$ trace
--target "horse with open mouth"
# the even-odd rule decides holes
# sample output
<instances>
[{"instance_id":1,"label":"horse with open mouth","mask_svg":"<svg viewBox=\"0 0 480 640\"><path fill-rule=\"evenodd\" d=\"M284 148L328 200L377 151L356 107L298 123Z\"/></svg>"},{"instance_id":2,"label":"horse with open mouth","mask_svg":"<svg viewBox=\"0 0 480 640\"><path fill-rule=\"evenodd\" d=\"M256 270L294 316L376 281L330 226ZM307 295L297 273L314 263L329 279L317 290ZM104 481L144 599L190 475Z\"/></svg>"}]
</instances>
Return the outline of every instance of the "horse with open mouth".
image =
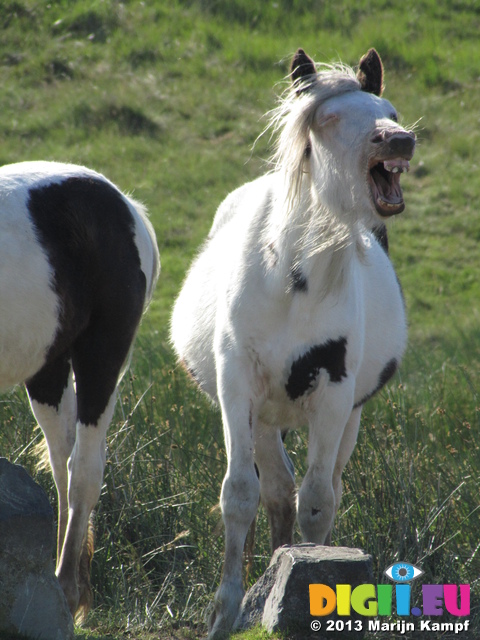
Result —
<instances>
[{"instance_id":1,"label":"horse with open mouth","mask_svg":"<svg viewBox=\"0 0 480 640\"><path fill-rule=\"evenodd\" d=\"M207 240L191 268L176 303L172 319L172 339L180 360L203 390L221 406L228 463L220 497L225 530L225 557L223 574L210 623L210 640L225 637L233 626L242 600L242 554L247 533L261 500L269 517L272 548L291 543L296 514L304 541L328 544L341 496L341 474L355 446L363 404L393 376L406 346L406 321L401 289L386 250L384 221L405 208L400 181L414 153L415 135L398 124L396 109L383 97L383 64L373 48L361 59L357 73L345 66L317 66L300 48L294 56L291 69L292 87L271 115L271 126L278 135L274 171L236 190L220 205ZM292 466L282 443L282 431L306 425L309 429L308 470L297 495Z\"/></svg>"}]
</instances>

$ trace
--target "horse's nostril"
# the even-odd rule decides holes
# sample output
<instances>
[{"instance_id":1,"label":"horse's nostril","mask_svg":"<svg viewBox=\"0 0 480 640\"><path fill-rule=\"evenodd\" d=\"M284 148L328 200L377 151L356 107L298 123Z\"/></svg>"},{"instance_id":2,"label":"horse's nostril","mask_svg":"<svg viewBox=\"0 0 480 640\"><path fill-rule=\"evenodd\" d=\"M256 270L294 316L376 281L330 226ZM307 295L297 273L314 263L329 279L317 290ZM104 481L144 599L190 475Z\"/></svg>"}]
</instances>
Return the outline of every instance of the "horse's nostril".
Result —
<instances>
[{"instance_id":1,"label":"horse's nostril","mask_svg":"<svg viewBox=\"0 0 480 640\"><path fill-rule=\"evenodd\" d=\"M407 133L403 134L398 134L394 136L388 140L388 145L392 153L403 157L407 157L412 155L415 147L415 137Z\"/></svg>"},{"instance_id":2,"label":"horse's nostril","mask_svg":"<svg viewBox=\"0 0 480 640\"><path fill-rule=\"evenodd\" d=\"M384 140L383 134L376 134L371 140L372 143L377 144L383 142Z\"/></svg>"}]
</instances>

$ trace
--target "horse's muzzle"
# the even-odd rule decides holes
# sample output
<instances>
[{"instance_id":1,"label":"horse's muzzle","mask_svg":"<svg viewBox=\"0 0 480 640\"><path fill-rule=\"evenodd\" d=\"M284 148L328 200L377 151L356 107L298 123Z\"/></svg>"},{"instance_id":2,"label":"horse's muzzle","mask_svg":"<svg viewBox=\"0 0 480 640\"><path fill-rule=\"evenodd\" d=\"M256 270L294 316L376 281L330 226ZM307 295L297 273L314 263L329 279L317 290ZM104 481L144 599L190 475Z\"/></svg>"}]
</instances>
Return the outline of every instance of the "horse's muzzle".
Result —
<instances>
[{"instance_id":1,"label":"horse's muzzle","mask_svg":"<svg viewBox=\"0 0 480 640\"><path fill-rule=\"evenodd\" d=\"M376 145L381 146L381 156L386 158L387 157L403 158L409 160L412 158L415 150L416 137L414 133L402 130L391 130L385 129L375 134L371 141Z\"/></svg>"}]
</instances>

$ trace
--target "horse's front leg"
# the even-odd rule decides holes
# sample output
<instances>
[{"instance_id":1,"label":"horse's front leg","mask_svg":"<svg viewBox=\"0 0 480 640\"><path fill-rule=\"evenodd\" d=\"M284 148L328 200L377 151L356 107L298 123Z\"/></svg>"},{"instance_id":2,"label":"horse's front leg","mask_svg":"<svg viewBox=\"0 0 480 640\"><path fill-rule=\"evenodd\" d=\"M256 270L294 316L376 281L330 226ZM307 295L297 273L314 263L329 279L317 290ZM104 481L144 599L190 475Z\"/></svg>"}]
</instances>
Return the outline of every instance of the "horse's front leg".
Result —
<instances>
[{"instance_id":1,"label":"horse's front leg","mask_svg":"<svg viewBox=\"0 0 480 640\"><path fill-rule=\"evenodd\" d=\"M338 511L342 495L342 474L345 467L353 452L357 439L360 422L362 406L354 408L348 420L341 440L333 473L333 486L335 497L335 513ZM333 524L324 543L330 546Z\"/></svg>"},{"instance_id":2,"label":"horse's front leg","mask_svg":"<svg viewBox=\"0 0 480 640\"><path fill-rule=\"evenodd\" d=\"M233 368L231 362L222 362L218 368L218 388L223 420L228 466L222 487L220 504L225 527L225 552L222 579L215 596L215 608L210 620L208 640L217 640L227 637L237 617L244 593L242 573L242 560L246 536L258 508L260 488L258 479L254 466L254 432L257 420L256 404L251 386L241 366Z\"/></svg>"},{"instance_id":3,"label":"horse's front leg","mask_svg":"<svg viewBox=\"0 0 480 640\"><path fill-rule=\"evenodd\" d=\"M335 490L333 484L334 470L346 424L352 411L354 388L354 380L347 376L341 383L330 383L315 396L308 399L309 433L308 469L299 492L297 510L299 523L304 541L324 544L328 541L337 508Z\"/></svg>"}]
</instances>

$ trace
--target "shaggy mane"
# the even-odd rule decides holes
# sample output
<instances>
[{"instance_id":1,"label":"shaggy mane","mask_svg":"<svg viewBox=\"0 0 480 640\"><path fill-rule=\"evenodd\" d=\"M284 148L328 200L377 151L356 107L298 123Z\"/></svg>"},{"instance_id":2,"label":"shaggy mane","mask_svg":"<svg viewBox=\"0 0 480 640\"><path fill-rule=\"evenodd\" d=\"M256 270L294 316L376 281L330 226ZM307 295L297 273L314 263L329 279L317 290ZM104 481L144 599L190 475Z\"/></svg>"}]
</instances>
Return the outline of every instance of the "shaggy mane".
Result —
<instances>
[{"instance_id":1,"label":"shaggy mane","mask_svg":"<svg viewBox=\"0 0 480 640\"><path fill-rule=\"evenodd\" d=\"M363 246L358 237L359 228L353 228L354 221L341 219L319 203L310 199L309 195L302 196L302 186L310 134L317 109L328 99L347 93L361 90L360 83L351 67L341 64L316 64L317 73L293 84L289 75L289 87L280 97L278 106L266 114L270 120L263 133L270 131L272 138L276 137L274 152L270 160L273 171L281 173L284 177L285 190L280 199L281 205L277 215L271 219L266 229L264 240L266 246L287 231L294 236L296 258L293 265L300 264L305 260L326 251L332 251L330 267L329 284L323 295L343 282L345 249L353 243L361 255Z\"/></svg>"},{"instance_id":2,"label":"shaggy mane","mask_svg":"<svg viewBox=\"0 0 480 640\"><path fill-rule=\"evenodd\" d=\"M311 76L299 83L291 84L285 93L281 96L278 107L268 112L269 122L265 131L271 130L273 135L278 135L271 161L276 171L281 171L286 175L288 187L287 198L291 206L298 197L304 171L305 154L314 117L319 106L330 98L349 92L362 90L353 68L342 64L331 65L323 64L317 66L317 76Z\"/></svg>"}]
</instances>

